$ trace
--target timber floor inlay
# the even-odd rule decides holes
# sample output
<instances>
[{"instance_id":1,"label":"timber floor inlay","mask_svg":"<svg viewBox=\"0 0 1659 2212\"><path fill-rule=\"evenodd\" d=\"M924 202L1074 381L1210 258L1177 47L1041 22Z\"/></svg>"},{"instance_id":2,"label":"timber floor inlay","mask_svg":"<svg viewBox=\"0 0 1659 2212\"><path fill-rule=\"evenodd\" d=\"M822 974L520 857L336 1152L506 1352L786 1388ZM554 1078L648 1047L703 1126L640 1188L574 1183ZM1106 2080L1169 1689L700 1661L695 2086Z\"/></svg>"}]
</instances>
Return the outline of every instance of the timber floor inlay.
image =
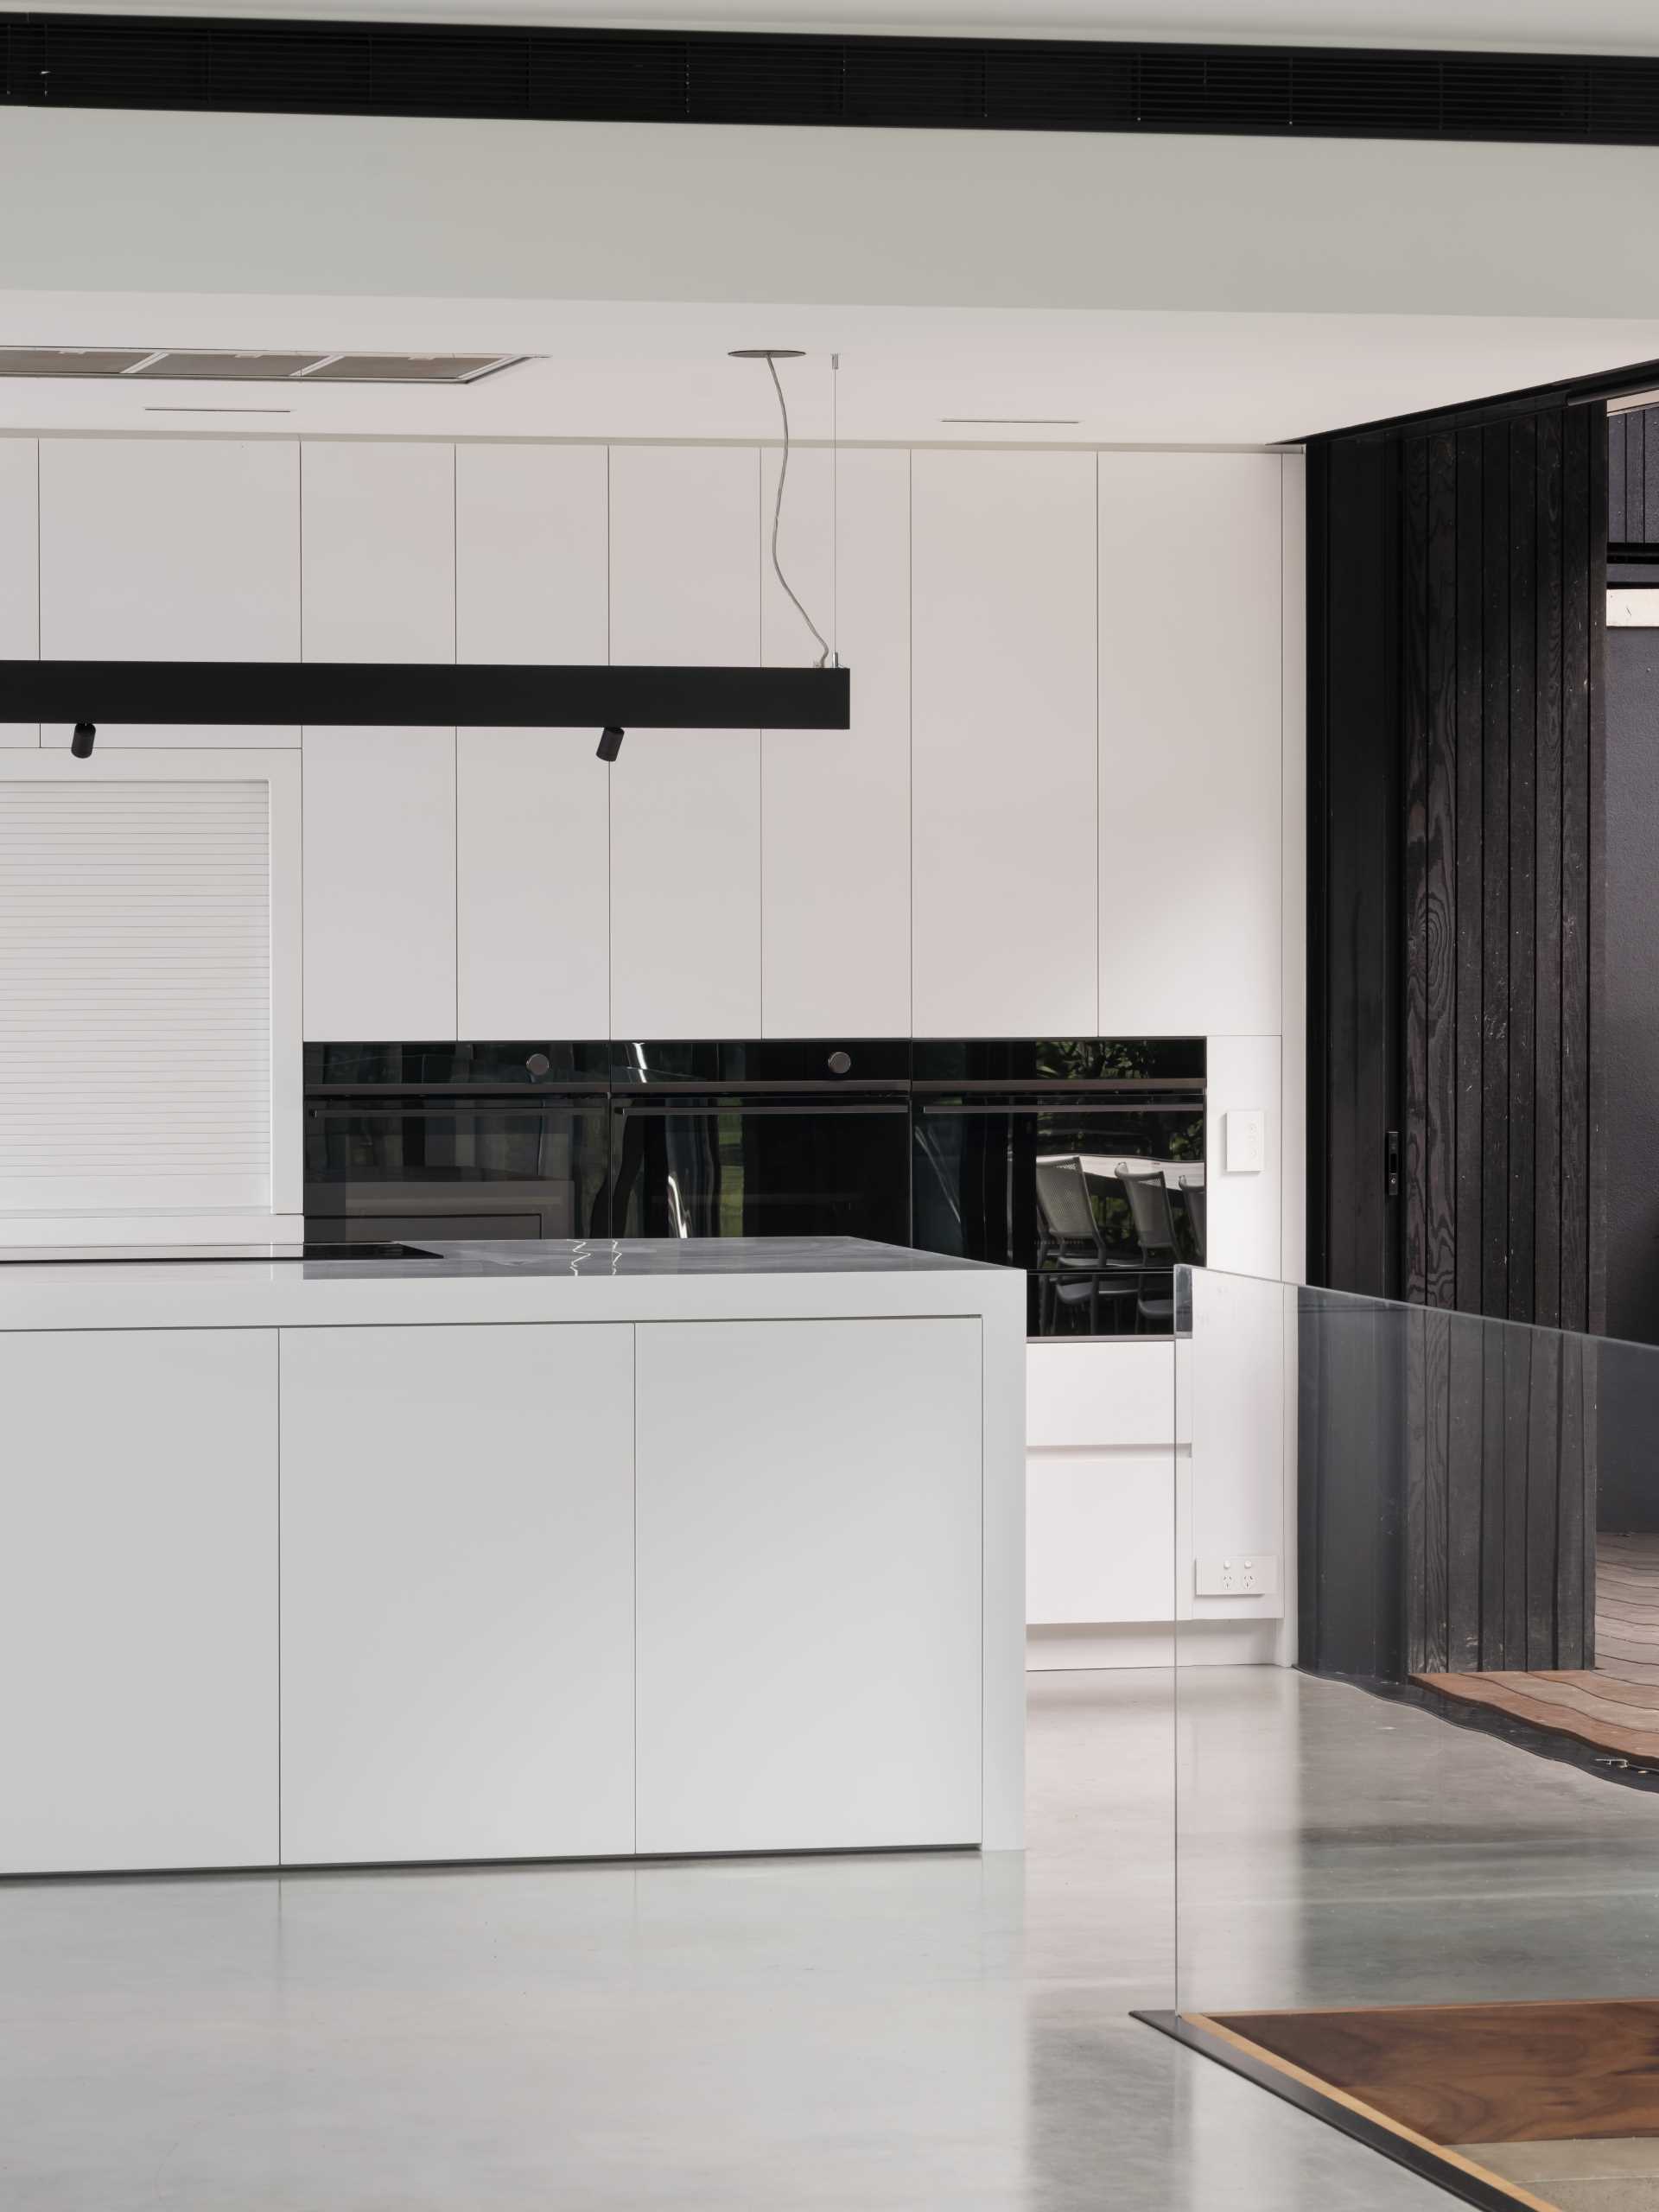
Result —
<instances>
[{"instance_id":1,"label":"timber floor inlay","mask_svg":"<svg viewBox=\"0 0 1659 2212\"><path fill-rule=\"evenodd\" d=\"M1659 1535L1604 1535L1598 1538L1595 1668L1590 1670L1499 1671L1474 1674L1420 1673L1412 1679L1445 1696L1495 1709L1529 1724L1573 1737L1621 1757L1659 1765Z\"/></svg>"},{"instance_id":2,"label":"timber floor inlay","mask_svg":"<svg viewBox=\"0 0 1659 2212\"><path fill-rule=\"evenodd\" d=\"M1376 2137L1378 2128L1439 2160L1445 2185L1472 2202L1518 2203L1537 2212L1621 2212L1659 2204L1659 2000L1623 1999L1185 2014L1188 2027L1330 2101L1325 2115Z\"/></svg>"}]
</instances>

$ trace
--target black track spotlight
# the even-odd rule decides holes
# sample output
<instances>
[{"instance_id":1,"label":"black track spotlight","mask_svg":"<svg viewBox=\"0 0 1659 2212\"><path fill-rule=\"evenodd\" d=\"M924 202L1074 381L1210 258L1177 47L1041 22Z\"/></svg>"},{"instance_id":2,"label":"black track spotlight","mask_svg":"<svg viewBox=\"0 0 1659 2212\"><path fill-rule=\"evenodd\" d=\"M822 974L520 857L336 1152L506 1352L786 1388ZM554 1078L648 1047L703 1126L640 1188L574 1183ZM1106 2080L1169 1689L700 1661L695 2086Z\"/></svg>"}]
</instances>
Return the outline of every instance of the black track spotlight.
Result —
<instances>
[{"instance_id":1,"label":"black track spotlight","mask_svg":"<svg viewBox=\"0 0 1659 2212\"><path fill-rule=\"evenodd\" d=\"M608 763L614 762L619 755L625 733L621 727L606 726L601 732L597 749L597 759Z\"/></svg>"},{"instance_id":2,"label":"black track spotlight","mask_svg":"<svg viewBox=\"0 0 1659 2212\"><path fill-rule=\"evenodd\" d=\"M96 736L96 725L90 721L78 721L74 727L70 750L74 758L85 760L91 757L93 751Z\"/></svg>"}]
</instances>

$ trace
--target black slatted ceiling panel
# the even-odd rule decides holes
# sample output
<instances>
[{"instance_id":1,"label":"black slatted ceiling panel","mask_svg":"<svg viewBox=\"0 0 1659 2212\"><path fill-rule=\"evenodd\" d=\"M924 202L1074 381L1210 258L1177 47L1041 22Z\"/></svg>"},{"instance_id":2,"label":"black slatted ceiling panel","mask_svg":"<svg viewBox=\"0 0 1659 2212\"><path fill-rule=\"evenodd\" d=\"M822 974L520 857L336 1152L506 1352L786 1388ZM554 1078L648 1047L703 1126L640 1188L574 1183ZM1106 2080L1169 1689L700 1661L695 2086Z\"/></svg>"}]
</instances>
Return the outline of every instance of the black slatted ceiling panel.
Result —
<instances>
[{"instance_id":1,"label":"black slatted ceiling panel","mask_svg":"<svg viewBox=\"0 0 1659 2212\"><path fill-rule=\"evenodd\" d=\"M19 105L930 129L1047 130L1659 144L1659 60L1637 57L932 38L99 16L0 14L0 97Z\"/></svg>"}]
</instances>

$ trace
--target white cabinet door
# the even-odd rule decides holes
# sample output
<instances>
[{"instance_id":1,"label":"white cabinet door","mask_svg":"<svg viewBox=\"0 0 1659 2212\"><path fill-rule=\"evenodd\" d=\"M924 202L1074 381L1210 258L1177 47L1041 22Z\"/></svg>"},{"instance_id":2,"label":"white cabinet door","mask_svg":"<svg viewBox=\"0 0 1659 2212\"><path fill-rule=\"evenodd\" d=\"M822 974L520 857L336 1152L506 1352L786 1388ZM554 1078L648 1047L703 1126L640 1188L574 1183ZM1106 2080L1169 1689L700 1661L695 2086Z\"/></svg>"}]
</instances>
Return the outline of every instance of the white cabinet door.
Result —
<instances>
[{"instance_id":1,"label":"white cabinet door","mask_svg":"<svg viewBox=\"0 0 1659 2212\"><path fill-rule=\"evenodd\" d=\"M827 637L834 631L851 674L852 726L849 732L767 731L761 735L763 1026L767 1037L908 1036L910 1030L910 455L901 451L807 449L791 456L780 550L786 575ZM811 664L818 649L766 564L763 646L767 664ZM762 529L769 535L779 455L765 454Z\"/></svg>"},{"instance_id":2,"label":"white cabinet door","mask_svg":"<svg viewBox=\"0 0 1659 2212\"><path fill-rule=\"evenodd\" d=\"M307 442L301 455L304 657L307 661L452 662L455 657L455 448L445 443Z\"/></svg>"},{"instance_id":3,"label":"white cabinet door","mask_svg":"<svg viewBox=\"0 0 1659 2212\"><path fill-rule=\"evenodd\" d=\"M287 1863L626 1854L633 1850L632 1332L627 1326L532 1325L321 1328L282 1332L282 1858Z\"/></svg>"},{"instance_id":4,"label":"white cabinet door","mask_svg":"<svg viewBox=\"0 0 1659 2212\"><path fill-rule=\"evenodd\" d=\"M607 453L603 447L480 443L459 444L455 449L456 658L465 663L598 664L608 659Z\"/></svg>"},{"instance_id":5,"label":"white cabinet door","mask_svg":"<svg viewBox=\"0 0 1659 2212\"><path fill-rule=\"evenodd\" d=\"M611 1033L623 1037L756 1036L761 1027L760 733L750 731L631 732L611 775ZM759 454L744 448L617 448L611 454L611 659L618 664L757 664L760 659Z\"/></svg>"},{"instance_id":6,"label":"white cabinet door","mask_svg":"<svg viewBox=\"0 0 1659 2212\"><path fill-rule=\"evenodd\" d=\"M1277 1033L1281 1021L1281 458L1261 454L1115 453L1100 454L1100 1033ZM1196 582L1191 549L1205 548Z\"/></svg>"},{"instance_id":7,"label":"white cabinet door","mask_svg":"<svg viewBox=\"0 0 1659 2212\"><path fill-rule=\"evenodd\" d=\"M35 440L0 439L0 658L33 658L39 655L38 524L38 445ZM0 721L0 746L38 746L40 731L35 724Z\"/></svg>"},{"instance_id":8,"label":"white cabinet door","mask_svg":"<svg viewBox=\"0 0 1659 2212\"><path fill-rule=\"evenodd\" d=\"M977 1320L932 1319L643 1325L637 1331L638 1849L643 1853L974 1843L981 1834L981 1340Z\"/></svg>"},{"instance_id":9,"label":"white cabinet door","mask_svg":"<svg viewBox=\"0 0 1659 2212\"><path fill-rule=\"evenodd\" d=\"M0 1872L272 1865L277 1854L276 1338L270 1330L43 1332L0 1337L0 1392L8 1430L0 1476L5 1537L0 1553Z\"/></svg>"},{"instance_id":10,"label":"white cabinet door","mask_svg":"<svg viewBox=\"0 0 1659 2212\"><path fill-rule=\"evenodd\" d=\"M303 745L304 1035L310 1040L448 1039L456 1037L456 740L449 728L306 728Z\"/></svg>"},{"instance_id":11,"label":"white cabinet door","mask_svg":"<svg viewBox=\"0 0 1659 2212\"><path fill-rule=\"evenodd\" d=\"M1094 818L1096 736L1094 456L1070 452L916 452L912 464L913 1009L918 1035L1063 1035L1094 1033L1097 1004L1096 840Z\"/></svg>"},{"instance_id":12,"label":"white cabinet door","mask_svg":"<svg viewBox=\"0 0 1659 2212\"><path fill-rule=\"evenodd\" d=\"M595 758L596 731L467 728L458 733L457 886L459 1033L464 1037L604 1039L609 1027L609 770ZM608 656L607 456L605 448L468 444L456 448L457 653L462 662L604 664Z\"/></svg>"},{"instance_id":13,"label":"white cabinet door","mask_svg":"<svg viewBox=\"0 0 1659 2212\"><path fill-rule=\"evenodd\" d=\"M465 729L457 732L457 1033L463 1038L605 1039L608 1034L608 771L595 757L593 734L568 729Z\"/></svg>"},{"instance_id":14,"label":"white cabinet door","mask_svg":"<svg viewBox=\"0 0 1659 2212\"><path fill-rule=\"evenodd\" d=\"M42 441L40 467L41 652L48 658L294 661L300 657L299 450L292 442L172 439L54 439ZM99 745L277 747L297 740L281 726L111 724L99 725ZM41 735L48 745L67 746L70 727L48 725Z\"/></svg>"}]
</instances>

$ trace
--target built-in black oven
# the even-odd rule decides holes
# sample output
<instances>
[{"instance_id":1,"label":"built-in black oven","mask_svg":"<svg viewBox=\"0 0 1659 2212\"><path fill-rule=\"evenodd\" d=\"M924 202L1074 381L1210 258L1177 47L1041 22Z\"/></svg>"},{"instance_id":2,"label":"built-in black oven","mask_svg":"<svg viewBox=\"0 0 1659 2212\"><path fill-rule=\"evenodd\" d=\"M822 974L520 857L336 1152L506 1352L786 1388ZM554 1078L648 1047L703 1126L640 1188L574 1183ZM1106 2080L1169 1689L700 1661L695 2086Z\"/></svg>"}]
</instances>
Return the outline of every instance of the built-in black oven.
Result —
<instances>
[{"instance_id":1,"label":"built-in black oven","mask_svg":"<svg viewBox=\"0 0 1659 2212\"><path fill-rule=\"evenodd\" d=\"M304 1047L306 1236L315 1243L415 1237L560 1238L607 1234L609 1045L543 1042L435 1043L312 1043Z\"/></svg>"},{"instance_id":2,"label":"built-in black oven","mask_svg":"<svg viewBox=\"0 0 1659 2212\"><path fill-rule=\"evenodd\" d=\"M1174 1263L1205 1257L1205 1045L1203 1039L918 1040L912 1046L912 1242L919 1248L1016 1266L1027 1270L1032 1336L1111 1336L1169 1330Z\"/></svg>"},{"instance_id":3,"label":"built-in black oven","mask_svg":"<svg viewBox=\"0 0 1659 2212\"><path fill-rule=\"evenodd\" d=\"M910 1243L909 1045L904 1039L638 1042L613 1046L610 1220L615 1236L694 1236L849 1235L906 1245Z\"/></svg>"}]
</instances>

